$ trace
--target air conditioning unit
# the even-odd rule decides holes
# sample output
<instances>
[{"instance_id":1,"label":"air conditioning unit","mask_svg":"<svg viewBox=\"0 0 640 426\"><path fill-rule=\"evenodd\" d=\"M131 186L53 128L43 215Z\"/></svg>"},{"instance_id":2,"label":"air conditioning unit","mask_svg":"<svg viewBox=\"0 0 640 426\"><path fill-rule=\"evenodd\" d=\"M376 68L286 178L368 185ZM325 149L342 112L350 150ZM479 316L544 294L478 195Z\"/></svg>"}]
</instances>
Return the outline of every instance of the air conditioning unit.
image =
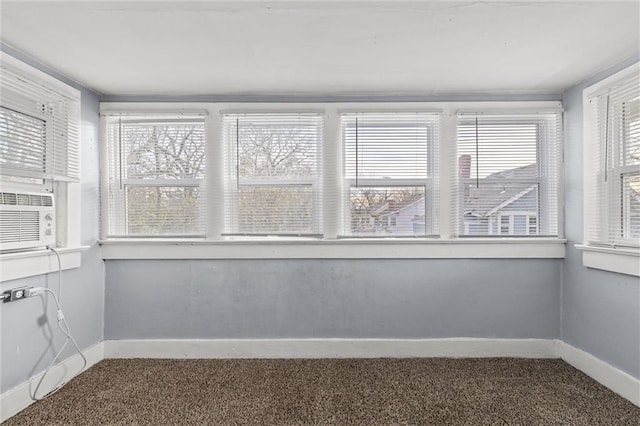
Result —
<instances>
[{"instance_id":1,"label":"air conditioning unit","mask_svg":"<svg viewBox=\"0 0 640 426\"><path fill-rule=\"evenodd\" d=\"M0 251L8 251L30 249L55 245L55 219L54 198L52 194L46 193L0 192Z\"/></svg>"}]
</instances>

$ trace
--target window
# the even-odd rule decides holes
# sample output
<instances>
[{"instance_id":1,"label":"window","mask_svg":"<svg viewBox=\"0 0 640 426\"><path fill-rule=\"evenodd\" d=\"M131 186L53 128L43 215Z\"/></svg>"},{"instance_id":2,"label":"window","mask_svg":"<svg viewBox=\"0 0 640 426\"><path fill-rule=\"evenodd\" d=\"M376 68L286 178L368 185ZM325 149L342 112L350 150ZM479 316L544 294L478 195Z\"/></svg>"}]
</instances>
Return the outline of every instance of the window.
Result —
<instances>
[{"instance_id":1,"label":"window","mask_svg":"<svg viewBox=\"0 0 640 426\"><path fill-rule=\"evenodd\" d=\"M104 225L102 246L104 258L228 258L251 257L265 258L498 257L563 257L564 247L558 220L558 197L561 105L557 102L385 103L101 103L105 167L103 182ZM508 237L510 247L485 238L470 237ZM459 214L465 199L472 199L477 208L467 202L467 210ZM483 113L465 114L466 109Z\"/></svg>"},{"instance_id":2,"label":"window","mask_svg":"<svg viewBox=\"0 0 640 426\"><path fill-rule=\"evenodd\" d=\"M322 116L318 114L226 114L223 120L225 147L225 235L321 236L321 162Z\"/></svg>"},{"instance_id":3,"label":"window","mask_svg":"<svg viewBox=\"0 0 640 426\"><path fill-rule=\"evenodd\" d=\"M0 108L0 163L3 175L18 178L33 178L19 180L26 182L38 182L42 180L79 181L79 100L67 97L57 93L43 93L37 99L28 100L20 91L28 89L21 87L16 88L3 86L2 101ZM6 79L17 78L6 74Z\"/></svg>"},{"instance_id":4,"label":"window","mask_svg":"<svg viewBox=\"0 0 640 426\"><path fill-rule=\"evenodd\" d=\"M27 65L0 51L0 217L0 265L3 281L51 272L55 267L48 257L53 254L42 249L48 246L57 248L63 262L63 270L80 266L81 259L80 248L79 154L80 148L80 92L42 72Z\"/></svg>"},{"instance_id":5,"label":"window","mask_svg":"<svg viewBox=\"0 0 640 426\"><path fill-rule=\"evenodd\" d=\"M35 198L40 199L37 193L53 193L57 219L55 246L66 247L75 243L75 236L71 237L66 226L70 216L66 213L70 208L75 211L77 206L68 206L70 185L79 181L80 96L80 92L6 55L2 54L0 69L0 84L2 91L0 98L0 180L3 192L9 194L36 194ZM36 226L32 244L23 244L34 248L43 245ZM9 235L2 234L2 242L8 244L18 243ZM54 234L52 229L47 231L47 235Z\"/></svg>"},{"instance_id":6,"label":"window","mask_svg":"<svg viewBox=\"0 0 640 426\"><path fill-rule=\"evenodd\" d=\"M22 172L37 175L45 175L47 167L46 161L47 141L47 128L45 119L29 115L4 106L0 106L0 160L3 168L3 172L16 177Z\"/></svg>"},{"instance_id":7,"label":"window","mask_svg":"<svg viewBox=\"0 0 640 426\"><path fill-rule=\"evenodd\" d=\"M459 189L458 195L460 235L465 237L482 236L558 236L558 194L560 138L560 114L485 115L473 114L463 114L458 117L458 139L457 148Z\"/></svg>"},{"instance_id":8,"label":"window","mask_svg":"<svg viewBox=\"0 0 640 426\"><path fill-rule=\"evenodd\" d=\"M437 148L439 141L439 118L438 114L416 113L355 113L341 115L344 154L345 204L344 234L358 237L411 236L427 236L437 234L438 188L436 180L438 176Z\"/></svg>"},{"instance_id":9,"label":"window","mask_svg":"<svg viewBox=\"0 0 640 426\"><path fill-rule=\"evenodd\" d=\"M584 137L584 244L575 246L583 251L583 264L588 267L632 275L640 277L640 64L637 63L585 89L583 93Z\"/></svg>"},{"instance_id":10,"label":"window","mask_svg":"<svg viewBox=\"0 0 640 426\"><path fill-rule=\"evenodd\" d=\"M106 120L109 164L108 183L108 236L205 236L203 181L205 174L205 157L206 139L203 115L186 114L172 115L145 114L111 116Z\"/></svg>"},{"instance_id":11,"label":"window","mask_svg":"<svg viewBox=\"0 0 640 426\"><path fill-rule=\"evenodd\" d=\"M70 94L51 89L36 81L29 80L6 64L1 69L2 94L0 108L0 165L3 175L11 180L30 183L40 183L44 180L69 181L77 182L79 178L79 93L69 87Z\"/></svg>"},{"instance_id":12,"label":"window","mask_svg":"<svg viewBox=\"0 0 640 426\"><path fill-rule=\"evenodd\" d=\"M585 189L590 199L590 217L587 241L589 245L611 247L640 247L640 77L636 74L614 83L603 92L596 93L588 99L592 123L591 134L591 185Z\"/></svg>"}]
</instances>

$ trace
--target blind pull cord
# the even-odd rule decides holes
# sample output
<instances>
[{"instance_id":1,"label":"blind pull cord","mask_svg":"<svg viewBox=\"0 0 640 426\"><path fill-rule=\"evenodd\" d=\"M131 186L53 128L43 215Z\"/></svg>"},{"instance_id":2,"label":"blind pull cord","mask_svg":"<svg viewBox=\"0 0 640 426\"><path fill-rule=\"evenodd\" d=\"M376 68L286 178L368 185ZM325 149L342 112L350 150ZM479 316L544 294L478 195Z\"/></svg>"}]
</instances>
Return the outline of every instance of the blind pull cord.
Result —
<instances>
[{"instance_id":1,"label":"blind pull cord","mask_svg":"<svg viewBox=\"0 0 640 426\"><path fill-rule=\"evenodd\" d=\"M358 118L356 115L355 122L356 129L355 138L355 150L356 150L355 154L356 158L355 165L355 171L356 177L355 175L356 182L355 184L356 188L359 187L359 139L358 141L359 137L358 138L359 132Z\"/></svg>"},{"instance_id":2,"label":"blind pull cord","mask_svg":"<svg viewBox=\"0 0 640 426\"><path fill-rule=\"evenodd\" d=\"M121 116L118 120L118 137L119 153L118 151L119 157L119 190L123 190L123 151L122 128L122 121Z\"/></svg>"},{"instance_id":3,"label":"blind pull cord","mask_svg":"<svg viewBox=\"0 0 640 426\"><path fill-rule=\"evenodd\" d=\"M236 118L236 189L239 191L240 184L239 186L240 175L239 172L240 172L239 159L239 118Z\"/></svg>"},{"instance_id":4,"label":"blind pull cord","mask_svg":"<svg viewBox=\"0 0 640 426\"><path fill-rule=\"evenodd\" d=\"M605 151L604 154L604 181L608 183L608 166L609 144L609 115L610 101L610 97L608 94L606 99L605 120L605 134L604 147Z\"/></svg>"},{"instance_id":5,"label":"blind pull cord","mask_svg":"<svg viewBox=\"0 0 640 426\"><path fill-rule=\"evenodd\" d=\"M478 118L476 115L475 120L475 138L476 160L476 187L479 188L479 133Z\"/></svg>"}]
</instances>

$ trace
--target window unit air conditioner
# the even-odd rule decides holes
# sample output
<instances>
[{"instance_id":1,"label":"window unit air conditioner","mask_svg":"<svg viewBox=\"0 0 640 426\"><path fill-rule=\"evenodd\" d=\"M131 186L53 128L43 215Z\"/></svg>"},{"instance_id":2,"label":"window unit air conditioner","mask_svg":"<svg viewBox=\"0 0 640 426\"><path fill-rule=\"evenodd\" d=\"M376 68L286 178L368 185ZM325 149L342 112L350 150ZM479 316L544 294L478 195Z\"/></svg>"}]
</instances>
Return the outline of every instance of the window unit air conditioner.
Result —
<instances>
[{"instance_id":1,"label":"window unit air conditioner","mask_svg":"<svg viewBox=\"0 0 640 426\"><path fill-rule=\"evenodd\" d=\"M23 250L55 245L55 214L53 194L46 193L0 192L0 251Z\"/></svg>"}]
</instances>

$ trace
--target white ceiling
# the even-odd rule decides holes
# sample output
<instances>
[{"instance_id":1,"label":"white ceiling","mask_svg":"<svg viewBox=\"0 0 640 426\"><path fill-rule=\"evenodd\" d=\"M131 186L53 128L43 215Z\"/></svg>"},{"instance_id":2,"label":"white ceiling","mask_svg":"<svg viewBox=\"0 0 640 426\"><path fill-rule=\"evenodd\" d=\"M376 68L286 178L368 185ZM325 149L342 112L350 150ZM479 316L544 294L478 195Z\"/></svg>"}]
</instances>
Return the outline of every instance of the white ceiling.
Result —
<instances>
[{"instance_id":1,"label":"white ceiling","mask_svg":"<svg viewBox=\"0 0 640 426\"><path fill-rule=\"evenodd\" d=\"M557 93L639 52L640 2L581 1L569 2L406 1L326 0L269 1L83 1L23 1L1 0L0 40L8 45L31 56L84 85L106 95L292 95L296 96L473 94L480 93Z\"/></svg>"}]
</instances>

